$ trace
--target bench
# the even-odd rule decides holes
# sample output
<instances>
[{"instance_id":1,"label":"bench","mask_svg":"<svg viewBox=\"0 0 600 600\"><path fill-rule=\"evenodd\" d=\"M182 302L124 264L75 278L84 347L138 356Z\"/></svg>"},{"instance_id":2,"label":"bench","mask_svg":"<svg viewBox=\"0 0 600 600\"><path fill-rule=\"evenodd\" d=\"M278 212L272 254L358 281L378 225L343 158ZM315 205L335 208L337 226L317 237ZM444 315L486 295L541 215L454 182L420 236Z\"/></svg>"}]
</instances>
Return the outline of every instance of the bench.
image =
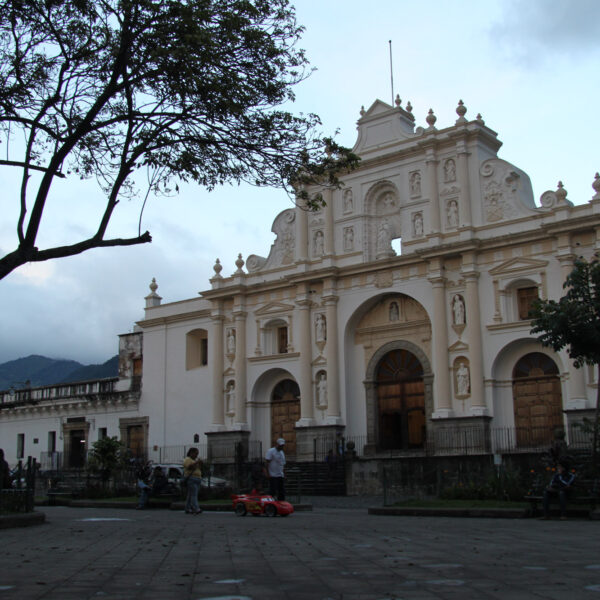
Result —
<instances>
[{"instance_id":1,"label":"bench","mask_svg":"<svg viewBox=\"0 0 600 600\"><path fill-rule=\"evenodd\" d=\"M598 479L591 479L577 478L574 483L567 497L567 507L574 505L584 505L590 507L590 516L600 502L599 491L600 487L600 483ZM535 490L526 495L524 499L530 504L530 516L535 517L538 513L538 506L543 504L543 491ZM551 499L551 504L558 502L558 497L554 495Z\"/></svg>"}]
</instances>

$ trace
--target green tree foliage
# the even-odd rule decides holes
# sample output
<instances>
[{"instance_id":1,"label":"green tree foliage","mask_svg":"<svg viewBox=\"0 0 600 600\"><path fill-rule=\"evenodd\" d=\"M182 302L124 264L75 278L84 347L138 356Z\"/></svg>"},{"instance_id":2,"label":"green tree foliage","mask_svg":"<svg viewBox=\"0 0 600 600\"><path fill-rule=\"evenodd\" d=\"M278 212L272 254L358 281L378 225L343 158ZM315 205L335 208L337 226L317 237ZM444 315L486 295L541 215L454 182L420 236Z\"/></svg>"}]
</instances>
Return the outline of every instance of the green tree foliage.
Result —
<instances>
[{"instance_id":1,"label":"green tree foliage","mask_svg":"<svg viewBox=\"0 0 600 600\"><path fill-rule=\"evenodd\" d=\"M581 368L586 364L597 366L600 381L600 260L595 256L590 262L580 258L575 261L574 267L563 285L566 293L558 302L554 300L537 300L529 314L532 320L531 334L540 334L538 340L544 345L558 351L565 349L577 368ZM600 386L597 391L596 412L593 430L593 461L595 466L598 448L598 436L600 409Z\"/></svg>"},{"instance_id":2,"label":"green tree foliage","mask_svg":"<svg viewBox=\"0 0 600 600\"><path fill-rule=\"evenodd\" d=\"M93 443L88 458L87 468L90 472L100 474L104 486L113 475L124 467L126 462L126 450L120 441L115 437L105 437Z\"/></svg>"},{"instance_id":3,"label":"green tree foliage","mask_svg":"<svg viewBox=\"0 0 600 600\"><path fill-rule=\"evenodd\" d=\"M302 30L286 0L0 0L0 142L6 142L0 166L19 169L22 183L18 197L17 248L0 259L0 279L24 263L74 255L95 247L141 244L152 241L149 231L130 238L110 238L106 231L118 202L141 192L136 186L141 168L147 171L148 193L178 192L176 181L192 181L211 189L226 182L288 187L312 206L319 198L309 198L305 188L313 183L339 186L338 174L357 165L357 156L317 133L319 122L317 115L293 115L282 107L294 99L293 87L308 76L310 69L303 51L297 48ZM60 177L96 178L107 200L94 235L72 244L40 250L36 242L53 183ZM17 134L24 144L13 143Z\"/></svg>"}]
</instances>

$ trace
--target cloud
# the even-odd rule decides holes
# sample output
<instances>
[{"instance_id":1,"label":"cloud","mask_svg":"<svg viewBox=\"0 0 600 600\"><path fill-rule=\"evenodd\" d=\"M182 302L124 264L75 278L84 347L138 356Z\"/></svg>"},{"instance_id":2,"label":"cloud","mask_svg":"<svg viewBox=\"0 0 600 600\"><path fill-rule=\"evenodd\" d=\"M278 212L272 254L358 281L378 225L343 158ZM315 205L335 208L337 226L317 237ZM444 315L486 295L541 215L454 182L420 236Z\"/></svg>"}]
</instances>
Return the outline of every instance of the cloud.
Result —
<instances>
[{"instance_id":1,"label":"cloud","mask_svg":"<svg viewBox=\"0 0 600 600\"><path fill-rule=\"evenodd\" d=\"M490 37L499 44L501 50L510 59L530 65L561 59L570 59L597 54L600 50L600 39L598 35L598 22L600 18L600 2L595 0L512 0L502 3L502 13L498 21L490 27Z\"/></svg>"}]
</instances>

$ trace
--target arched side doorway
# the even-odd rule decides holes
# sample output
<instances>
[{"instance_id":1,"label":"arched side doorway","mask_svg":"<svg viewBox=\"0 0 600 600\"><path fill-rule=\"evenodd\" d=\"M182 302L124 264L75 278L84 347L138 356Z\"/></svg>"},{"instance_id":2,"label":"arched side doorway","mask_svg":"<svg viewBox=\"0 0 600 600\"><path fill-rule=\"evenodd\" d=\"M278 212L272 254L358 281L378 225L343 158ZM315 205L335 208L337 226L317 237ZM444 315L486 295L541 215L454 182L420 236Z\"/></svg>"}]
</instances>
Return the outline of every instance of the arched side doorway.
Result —
<instances>
[{"instance_id":1,"label":"arched side doorway","mask_svg":"<svg viewBox=\"0 0 600 600\"><path fill-rule=\"evenodd\" d=\"M423 369L421 363L412 353L405 349L391 350L381 360L376 371L379 428L378 447L383 450L392 449L412 449L424 447L425 439L425 415Z\"/></svg>"},{"instance_id":2,"label":"arched side doorway","mask_svg":"<svg viewBox=\"0 0 600 600\"><path fill-rule=\"evenodd\" d=\"M286 439L285 452L287 456L292 456L296 454L296 439L295 424L300 418L300 392L298 384L294 381L290 379L284 379L277 384L274 388L271 397L271 442L280 437Z\"/></svg>"},{"instance_id":3,"label":"arched side doorway","mask_svg":"<svg viewBox=\"0 0 600 600\"><path fill-rule=\"evenodd\" d=\"M386 343L375 352L368 364L365 381L368 447L374 451L378 449L415 449L423 447L426 439L427 417L433 412L432 373L429 360L422 350L413 343L403 340Z\"/></svg>"},{"instance_id":4,"label":"arched side doorway","mask_svg":"<svg viewBox=\"0 0 600 600\"><path fill-rule=\"evenodd\" d=\"M562 408L562 400L561 385L558 368L552 359L545 354L538 352L533 352L520 357L513 370L513 401L515 426L518 446L542 445L547 444L552 440L554 429L564 427Z\"/></svg>"}]
</instances>

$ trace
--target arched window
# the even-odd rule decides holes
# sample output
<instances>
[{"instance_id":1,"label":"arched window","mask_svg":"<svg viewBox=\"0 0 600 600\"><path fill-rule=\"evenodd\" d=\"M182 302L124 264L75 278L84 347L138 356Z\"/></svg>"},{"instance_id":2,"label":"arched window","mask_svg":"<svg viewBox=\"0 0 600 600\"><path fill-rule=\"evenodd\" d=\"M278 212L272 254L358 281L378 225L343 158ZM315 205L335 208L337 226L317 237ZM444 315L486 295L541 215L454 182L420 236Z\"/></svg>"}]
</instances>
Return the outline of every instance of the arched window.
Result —
<instances>
[{"instance_id":1,"label":"arched window","mask_svg":"<svg viewBox=\"0 0 600 600\"><path fill-rule=\"evenodd\" d=\"M208 365L208 334L206 330L202 329L196 329L186 333L186 370L189 370Z\"/></svg>"}]
</instances>

